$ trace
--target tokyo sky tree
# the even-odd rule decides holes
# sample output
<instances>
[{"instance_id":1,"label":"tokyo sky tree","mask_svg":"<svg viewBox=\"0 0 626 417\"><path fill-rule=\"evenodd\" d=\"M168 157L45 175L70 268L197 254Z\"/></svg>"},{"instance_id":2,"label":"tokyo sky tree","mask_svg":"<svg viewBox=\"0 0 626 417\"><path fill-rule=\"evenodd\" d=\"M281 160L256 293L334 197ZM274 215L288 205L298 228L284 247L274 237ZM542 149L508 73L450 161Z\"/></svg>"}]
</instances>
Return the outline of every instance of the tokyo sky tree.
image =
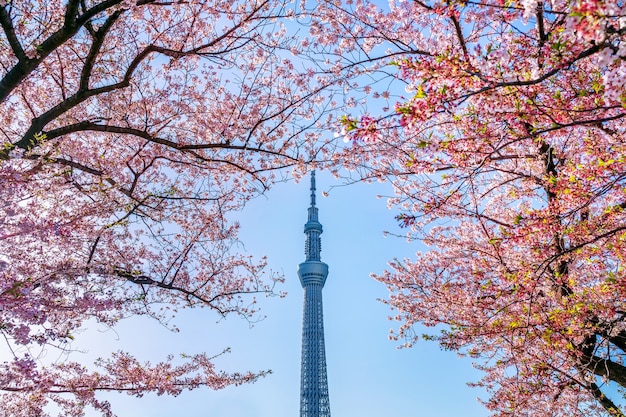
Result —
<instances>
[{"instance_id":1,"label":"tokyo sky tree","mask_svg":"<svg viewBox=\"0 0 626 417\"><path fill-rule=\"evenodd\" d=\"M318 222L318 210L315 204L315 173L314 170L311 174L311 203L308 209L308 220L303 230L306 235L306 243L305 248L306 260L298 266L298 274L304 291L301 378L301 396L300 417L330 417L330 409L326 365L323 320L322 290L328 274L328 265L320 261L322 225Z\"/></svg>"}]
</instances>

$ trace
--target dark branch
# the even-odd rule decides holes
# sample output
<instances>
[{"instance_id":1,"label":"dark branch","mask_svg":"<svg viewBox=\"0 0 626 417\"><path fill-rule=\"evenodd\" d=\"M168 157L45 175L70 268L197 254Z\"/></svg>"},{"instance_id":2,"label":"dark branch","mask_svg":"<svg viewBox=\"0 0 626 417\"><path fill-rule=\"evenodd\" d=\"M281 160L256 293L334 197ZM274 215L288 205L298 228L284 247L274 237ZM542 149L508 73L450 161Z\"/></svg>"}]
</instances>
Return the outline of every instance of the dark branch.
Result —
<instances>
[{"instance_id":1,"label":"dark branch","mask_svg":"<svg viewBox=\"0 0 626 417\"><path fill-rule=\"evenodd\" d=\"M13 52L18 59L19 62L23 62L28 59L25 54L20 42L17 37L15 32L14 27L9 14L5 7L0 7L0 25L1 25ZM2 85L0 82L0 89Z\"/></svg>"},{"instance_id":2,"label":"dark branch","mask_svg":"<svg viewBox=\"0 0 626 417\"><path fill-rule=\"evenodd\" d=\"M108 17L104 24L94 33L94 40L87 56L81 73L79 91L86 91L89 87L89 81L94 64L103 44L107 33L114 23L121 15L123 11L122 10L118 10Z\"/></svg>"}]
</instances>

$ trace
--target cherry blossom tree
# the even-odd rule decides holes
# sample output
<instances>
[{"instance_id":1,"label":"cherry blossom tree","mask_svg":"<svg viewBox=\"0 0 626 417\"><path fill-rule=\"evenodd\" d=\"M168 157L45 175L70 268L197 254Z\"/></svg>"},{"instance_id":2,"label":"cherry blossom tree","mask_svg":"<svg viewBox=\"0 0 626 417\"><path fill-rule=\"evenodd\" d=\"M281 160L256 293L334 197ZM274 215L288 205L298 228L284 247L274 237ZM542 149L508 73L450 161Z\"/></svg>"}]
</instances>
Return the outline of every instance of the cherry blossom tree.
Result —
<instances>
[{"instance_id":1,"label":"cherry blossom tree","mask_svg":"<svg viewBox=\"0 0 626 417\"><path fill-rule=\"evenodd\" d=\"M215 370L211 357L201 354L150 365L121 351L91 367L69 359L53 361L40 353L54 349L69 350L78 329L89 320L112 326L127 316L146 315L160 320L177 308L208 307L220 315L235 314L254 320L256 311L254 295L273 294L278 278L264 271L265 261L233 252L238 226L231 214L272 184L280 167L302 168L320 147L314 128L325 114L320 93L329 78L316 80L303 63L306 44L291 38L282 22L293 17L297 10L281 0L236 1L96 0L1 0L0 5L0 236L0 332L12 357L0 363L0 414L15 416L45 415L52 402L67 416L81 416L86 406L112 416L110 404L97 398L100 391L121 391L140 396L147 392L178 395L182 390L205 386L213 389L254 380L265 373L228 374Z\"/></svg>"},{"instance_id":2,"label":"cherry blossom tree","mask_svg":"<svg viewBox=\"0 0 626 417\"><path fill-rule=\"evenodd\" d=\"M401 210L398 220L408 231L408 238L427 246L415 259L394 260L389 270L375 278L389 286L390 296L386 302L396 310L400 328L391 336L410 345L420 338L438 341L443 347L474 358L476 367L484 371L484 378L474 384L487 390L486 407L496 416L625 416L626 410L620 389L626 388L626 275L623 264L626 253L626 141L625 136L626 78L626 5L619 1L449 1L395 0L384 8L369 2L355 0L342 5L328 1L317 7L312 33L320 44L338 44L344 71L361 71L363 82L352 87L391 107L387 113L357 108L341 120L342 134L350 144L344 157L349 168L360 171L365 178L393 181L396 193L389 202ZM433 328L422 337L418 324ZM407 95L393 88L403 82ZM332 27L332 39L320 32ZM393 93L406 96L394 101Z\"/></svg>"}]
</instances>

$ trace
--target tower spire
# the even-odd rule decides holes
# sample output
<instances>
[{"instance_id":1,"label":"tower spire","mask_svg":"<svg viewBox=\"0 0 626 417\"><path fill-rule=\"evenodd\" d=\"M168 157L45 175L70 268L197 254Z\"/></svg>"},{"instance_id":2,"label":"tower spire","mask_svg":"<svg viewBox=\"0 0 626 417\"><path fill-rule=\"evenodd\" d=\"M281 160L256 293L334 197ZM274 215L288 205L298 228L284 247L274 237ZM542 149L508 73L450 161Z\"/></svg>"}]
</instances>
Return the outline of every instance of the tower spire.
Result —
<instances>
[{"instance_id":1,"label":"tower spire","mask_svg":"<svg viewBox=\"0 0 626 417\"><path fill-rule=\"evenodd\" d=\"M311 201L308 210L308 220L304 227L306 238L305 250L306 260L298 266L298 274L304 290L301 377L301 396L300 417L330 417L330 410L326 366L323 321L322 290L328 274L328 265L320 261L321 243L320 235L323 231L322 226L318 219L318 211L315 200L315 171L311 171Z\"/></svg>"},{"instance_id":2,"label":"tower spire","mask_svg":"<svg viewBox=\"0 0 626 417\"><path fill-rule=\"evenodd\" d=\"M316 190L315 181L315 173L314 169L311 173L311 206L315 206L316 202L316 193L315 195Z\"/></svg>"},{"instance_id":3,"label":"tower spire","mask_svg":"<svg viewBox=\"0 0 626 417\"><path fill-rule=\"evenodd\" d=\"M308 219L304 231L307 237L306 240L305 249L306 261L320 261L321 257L321 240L320 236L323 231L322 226L318 219L318 209L315 205L316 201L315 200L315 171L312 171L311 176L311 195L310 206L308 209Z\"/></svg>"}]
</instances>

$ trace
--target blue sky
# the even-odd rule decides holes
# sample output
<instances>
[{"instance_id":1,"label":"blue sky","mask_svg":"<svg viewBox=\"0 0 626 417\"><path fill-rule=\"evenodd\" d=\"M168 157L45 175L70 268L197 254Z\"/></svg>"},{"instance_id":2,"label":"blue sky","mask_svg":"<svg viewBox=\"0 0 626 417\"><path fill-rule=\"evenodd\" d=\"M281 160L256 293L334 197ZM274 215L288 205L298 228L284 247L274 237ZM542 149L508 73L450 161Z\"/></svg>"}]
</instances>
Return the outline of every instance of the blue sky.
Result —
<instances>
[{"instance_id":1,"label":"blue sky","mask_svg":"<svg viewBox=\"0 0 626 417\"><path fill-rule=\"evenodd\" d=\"M319 216L324 228L322 239L322 260L330 266L330 272L324 291L324 316L331 410L333 417L409 416L414 417L483 417L489 414L475 399L483 393L466 386L466 382L478 379L479 373L472 368L469 359L459 358L453 353L441 351L435 343L421 342L411 349L397 349L398 343L387 340L388 331L397 324L387 319L393 312L376 299L388 296L386 288L369 277L370 272L383 272L389 259L410 257L420 249L418 243L407 243L405 239L383 236L383 231L400 232L384 198L377 199L376 194L390 194L389 184L356 185L336 187L342 183L325 172L318 172L317 180ZM109 396L113 409L119 416L148 417L182 416L189 417L294 417L299 415L300 350L303 292L296 273L297 265L304 260L304 226L309 202L309 177L298 183L279 183L263 197L254 201L240 214L242 250L254 256L268 255L269 269L284 273L287 282L280 289L288 292L287 296L259 300L266 318L251 328L248 323L234 316L218 322L219 317L207 310L191 310L180 313L174 321L181 333L172 333L159 324L146 318L127 320L114 332L92 326L81 339L88 358L121 349L157 362L169 353L218 353L228 346L232 351L216 360L220 368L229 371L271 369L274 373L254 384L217 391L202 389L184 393L177 398L148 395L138 399L119 394ZM321 191L330 191L328 198L321 197Z\"/></svg>"}]
</instances>

